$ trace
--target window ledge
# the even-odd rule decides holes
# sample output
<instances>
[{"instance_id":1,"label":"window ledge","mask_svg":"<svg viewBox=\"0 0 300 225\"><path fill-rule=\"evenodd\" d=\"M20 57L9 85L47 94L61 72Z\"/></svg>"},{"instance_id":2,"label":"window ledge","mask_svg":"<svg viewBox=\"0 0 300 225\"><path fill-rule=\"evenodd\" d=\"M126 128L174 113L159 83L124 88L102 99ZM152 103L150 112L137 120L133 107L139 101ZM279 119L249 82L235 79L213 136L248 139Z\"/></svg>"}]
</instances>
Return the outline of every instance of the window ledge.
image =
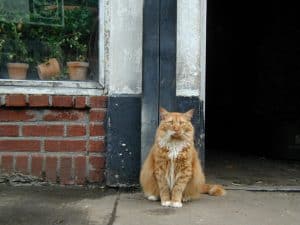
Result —
<instances>
[{"instance_id":1,"label":"window ledge","mask_svg":"<svg viewBox=\"0 0 300 225\"><path fill-rule=\"evenodd\" d=\"M19 93L26 94L38 94L61 95L104 95L104 88L100 83L91 81L50 81L28 80L16 80L2 79L0 82L0 94L15 94Z\"/></svg>"}]
</instances>

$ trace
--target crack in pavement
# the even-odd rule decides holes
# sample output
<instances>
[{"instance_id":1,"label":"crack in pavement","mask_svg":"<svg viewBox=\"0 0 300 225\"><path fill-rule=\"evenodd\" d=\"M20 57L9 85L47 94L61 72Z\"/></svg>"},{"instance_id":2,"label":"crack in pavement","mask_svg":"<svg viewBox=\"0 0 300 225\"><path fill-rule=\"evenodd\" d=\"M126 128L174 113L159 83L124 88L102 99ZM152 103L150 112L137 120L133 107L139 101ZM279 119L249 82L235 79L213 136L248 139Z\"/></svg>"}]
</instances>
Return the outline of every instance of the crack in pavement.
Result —
<instances>
[{"instance_id":1,"label":"crack in pavement","mask_svg":"<svg viewBox=\"0 0 300 225\"><path fill-rule=\"evenodd\" d=\"M120 193L118 193L118 195L115 201L113 210L111 214L110 218L107 224L108 225L113 225L116 217L117 209L120 198Z\"/></svg>"}]
</instances>

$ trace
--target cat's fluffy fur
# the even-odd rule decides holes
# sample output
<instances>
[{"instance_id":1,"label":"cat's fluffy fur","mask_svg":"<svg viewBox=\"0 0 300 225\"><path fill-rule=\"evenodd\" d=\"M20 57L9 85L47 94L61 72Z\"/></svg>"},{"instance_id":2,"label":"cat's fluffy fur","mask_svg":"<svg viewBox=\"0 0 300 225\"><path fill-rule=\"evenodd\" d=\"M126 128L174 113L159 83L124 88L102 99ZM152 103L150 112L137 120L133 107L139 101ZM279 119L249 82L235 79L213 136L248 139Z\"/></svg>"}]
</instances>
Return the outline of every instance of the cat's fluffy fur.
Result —
<instances>
[{"instance_id":1,"label":"cat's fluffy fur","mask_svg":"<svg viewBox=\"0 0 300 225\"><path fill-rule=\"evenodd\" d=\"M194 129L191 123L191 119L193 115L193 110L183 113L169 112L162 108L160 110L161 121L156 133L155 141L142 167L140 174L140 183L144 192L144 193L149 200L161 200L161 206L182 207L182 202L200 197L201 192L216 196L220 196L225 195L225 190L219 185L213 185L205 184L205 177L200 162L199 157L194 145Z\"/></svg>"}]
</instances>

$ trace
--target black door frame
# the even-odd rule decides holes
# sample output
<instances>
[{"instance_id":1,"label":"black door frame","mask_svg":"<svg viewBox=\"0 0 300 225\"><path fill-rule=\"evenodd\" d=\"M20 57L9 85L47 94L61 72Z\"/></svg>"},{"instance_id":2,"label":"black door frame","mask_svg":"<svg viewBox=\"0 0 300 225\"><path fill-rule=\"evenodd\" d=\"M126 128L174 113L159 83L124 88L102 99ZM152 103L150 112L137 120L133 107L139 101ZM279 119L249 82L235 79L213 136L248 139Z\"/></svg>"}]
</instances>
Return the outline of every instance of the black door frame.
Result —
<instances>
[{"instance_id":1,"label":"black door frame","mask_svg":"<svg viewBox=\"0 0 300 225\"><path fill-rule=\"evenodd\" d=\"M141 161L144 160L153 142L155 131L159 122L159 107L163 107L171 111L176 110L176 40L177 10L177 0L145 0L144 3L143 39L143 85L142 108Z\"/></svg>"}]
</instances>

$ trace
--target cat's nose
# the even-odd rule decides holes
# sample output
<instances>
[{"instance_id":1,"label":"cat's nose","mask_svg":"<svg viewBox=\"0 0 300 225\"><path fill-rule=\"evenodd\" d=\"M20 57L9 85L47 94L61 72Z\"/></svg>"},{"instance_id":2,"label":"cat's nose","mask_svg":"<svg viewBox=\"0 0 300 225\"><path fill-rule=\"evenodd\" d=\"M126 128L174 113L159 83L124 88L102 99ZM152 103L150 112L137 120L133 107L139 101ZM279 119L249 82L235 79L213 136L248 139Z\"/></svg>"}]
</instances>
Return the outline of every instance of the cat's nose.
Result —
<instances>
[{"instance_id":1,"label":"cat's nose","mask_svg":"<svg viewBox=\"0 0 300 225\"><path fill-rule=\"evenodd\" d=\"M173 127L174 131L178 132L179 131L179 127L175 126Z\"/></svg>"}]
</instances>

